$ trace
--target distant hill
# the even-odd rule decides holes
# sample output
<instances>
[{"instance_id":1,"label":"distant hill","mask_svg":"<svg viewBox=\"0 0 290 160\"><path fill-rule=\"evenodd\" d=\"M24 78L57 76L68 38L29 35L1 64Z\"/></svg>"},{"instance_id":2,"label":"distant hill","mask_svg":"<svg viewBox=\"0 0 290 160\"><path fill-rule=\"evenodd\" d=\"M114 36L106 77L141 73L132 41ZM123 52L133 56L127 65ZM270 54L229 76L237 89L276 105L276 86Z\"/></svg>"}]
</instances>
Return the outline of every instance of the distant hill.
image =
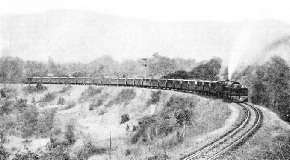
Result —
<instances>
[{"instance_id":1,"label":"distant hill","mask_svg":"<svg viewBox=\"0 0 290 160\"><path fill-rule=\"evenodd\" d=\"M240 59L245 59L251 55L262 52L264 48L274 42L281 37L287 36L289 26L279 21L269 20L257 22L247 22L227 23L211 21L173 22L162 22L119 17L90 12L71 10L57 10L49 12L24 15L8 15L0 17L0 54L18 56L26 60L34 60L47 61L48 57L53 58L56 62L65 63L70 61L88 63L103 55L111 55L115 60L132 59L147 57L151 57L153 53L157 52L161 55L170 57L195 58L198 62L215 56L221 57L226 64L230 58L237 57ZM237 51L240 55L247 53L247 56L236 56ZM235 53L232 57L230 53ZM252 60L255 56L250 58Z\"/></svg>"},{"instance_id":2,"label":"distant hill","mask_svg":"<svg viewBox=\"0 0 290 160\"><path fill-rule=\"evenodd\" d=\"M0 35L3 46L2 54L7 54L20 57L24 59L42 60L46 61L48 56L52 57L56 61L62 62L75 61L88 62L99 56L107 54L112 56L114 59L119 60L131 58L139 58L152 56L153 53L157 52L165 56L173 57L196 58L199 60L207 59L213 56L227 57L240 24L231 24L216 22L161 22L145 20L130 19L114 16L109 16L96 13L70 10L60 10L43 13L26 15L3 16L0 18L1 24L1 30Z\"/></svg>"}]
</instances>

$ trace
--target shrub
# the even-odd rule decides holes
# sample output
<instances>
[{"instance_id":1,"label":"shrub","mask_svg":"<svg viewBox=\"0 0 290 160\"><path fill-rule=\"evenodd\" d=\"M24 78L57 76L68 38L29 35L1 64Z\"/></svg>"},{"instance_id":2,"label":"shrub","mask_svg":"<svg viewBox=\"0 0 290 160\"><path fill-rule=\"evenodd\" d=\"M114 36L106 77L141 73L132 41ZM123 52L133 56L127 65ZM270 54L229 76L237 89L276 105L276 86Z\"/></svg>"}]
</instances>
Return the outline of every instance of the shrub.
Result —
<instances>
[{"instance_id":1,"label":"shrub","mask_svg":"<svg viewBox=\"0 0 290 160\"><path fill-rule=\"evenodd\" d=\"M67 104L63 109L63 110L67 110L72 108L77 104L74 102L68 101Z\"/></svg>"},{"instance_id":2,"label":"shrub","mask_svg":"<svg viewBox=\"0 0 290 160\"><path fill-rule=\"evenodd\" d=\"M121 114L121 119L120 124L122 124L129 121L130 119L128 114L123 114L122 116Z\"/></svg>"},{"instance_id":3,"label":"shrub","mask_svg":"<svg viewBox=\"0 0 290 160\"><path fill-rule=\"evenodd\" d=\"M147 104L147 106L152 105L154 105L158 103L160 99L161 93L161 91L159 90L157 91L152 91L151 94L151 99L148 99Z\"/></svg>"},{"instance_id":4,"label":"shrub","mask_svg":"<svg viewBox=\"0 0 290 160\"><path fill-rule=\"evenodd\" d=\"M14 98L15 97L17 92L16 93L16 89L9 87L4 87L3 89L2 87L0 94L2 99L3 98L9 98L7 99Z\"/></svg>"},{"instance_id":5,"label":"shrub","mask_svg":"<svg viewBox=\"0 0 290 160\"><path fill-rule=\"evenodd\" d=\"M48 87L45 87L41 85L31 86L33 85L30 85L23 87L22 90L24 93L29 94L35 93L42 92L48 89L46 88Z\"/></svg>"},{"instance_id":6,"label":"shrub","mask_svg":"<svg viewBox=\"0 0 290 160\"><path fill-rule=\"evenodd\" d=\"M93 104L90 104L89 110L92 110L102 105L103 104L103 100L101 99L97 99L96 102L95 100Z\"/></svg>"},{"instance_id":7,"label":"shrub","mask_svg":"<svg viewBox=\"0 0 290 160\"><path fill-rule=\"evenodd\" d=\"M65 139L66 139L69 145L71 145L75 143L76 141L74 132L75 128L76 127L72 124L68 124L66 127L65 135Z\"/></svg>"},{"instance_id":8,"label":"shrub","mask_svg":"<svg viewBox=\"0 0 290 160\"><path fill-rule=\"evenodd\" d=\"M64 105L65 101L65 99L61 97L59 97L57 104L58 105Z\"/></svg>"},{"instance_id":9,"label":"shrub","mask_svg":"<svg viewBox=\"0 0 290 160\"><path fill-rule=\"evenodd\" d=\"M134 90L135 89L129 89L125 88L127 89L122 89L122 91L118 94L116 98L109 101L105 106L107 108L113 106L115 104L120 104L124 102L127 102L135 98L136 94Z\"/></svg>"},{"instance_id":10,"label":"shrub","mask_svg":"<svg viewBox=\"0 0 290 160\"><path fill-rule=\"evenodd\" d=\"M26 107L20 114L19 118L20 128L22 135L23 138L32 137L30 136L34 135L37 130L38 117L39 113L36 107L34 106L28 106L30 107Z\"/></svg>"},{"instance_id":11,"label":"shrub","mask_svg":"<svg viewBox=\"0 0 290 160\"><path fill-rule=\"evenodd\" d=\"M6 99L5 100L0 102L1 103L0 108L0 116L3 116L5 114L10 114L12 111L12 101L10 101Z\"/></svg>"},{"instance_id":12,"label":"shrub","mask_svg":"<svg viewBox=\"0 0 290 160\"><path fill-rule=\"evenodd\" d=\"M31 103L35 103L36 102L35 97L32 97L31 102Z\"/></svg>"},{"instance_id":13,"label":"shrub","mask_svg":"<svg viewBox=\"0 0 290 160\"><path fill-rule=\"evenodd\" d=\"M115 100L116 102L116 104L121 104L121 103L129 101L135 98L136 94L134 90L135 89L122 89L122 91L120 92Z\"/></svg>"},{"instance_id":14,"label":"shrub","mask_svg":"<svg viewBox=\"0 0 290 160\"><path fill-rule=\"evenodd\" d=\"M92 139L86 139L84 142L83 146L77 151L77 159L87 159L92 156L95 155L99 154L103 154L106 153L106 149L104 148L99 148L94 145L93 144L91 140Z\"/></svg>"},{"instance_id":15,"label":"shrub","mask_svg":"<svg viewBox=\"0 0 290 160\"><path fill-rule=\"evenodd\" d=\"M15 108L20 111L21 111L27 107L27 99L21 99L23 98L19 99L18 99L14 105L14 109Z\"/></svg>"},{"instance_id":16,"label":"shrub","mask_svg":"<svg viewBox=\"0 0 290 160\"><path fill-rule=\"evenodd\" d=\"M91 100L91 98L101 93L103 88L95 88L97 89L93 88L95 87L89 86L89 88L84 91L81 95L80 99L79 100L80 102L84 102L90 100Z\"/></svg>"},{"instance_id":17,"label":"shrub","mask_svg":"<svg viewBox=\"0 0 290 160\"><path fill-rule=\"evenodd\" d=\"M46 137L50 135L49 134L53 127L54 118L57 111L57 109L53 108L54 109L49 109L45 110L40 114L38 118L37 129L38 135L42 137Z\"/></svg>"},{"instance_id":18,"label":"shrub","mask_svg":"<svg viewBox=\"0 0 290 160\"><path fill-rule=\"evenodd\" d=\"M45 94L45 96L38 102L47 103L52 101L56 98L56 94L54 93L49 93Z\"/></svg>"},{"instance_id":19,"label":"shrub","mask_svg":"<svg viewBox=\"0 0 290 160\"><path fill-rule=\"evenodd\" d=\"M71 85L68 85L64 87L63 86L62 90L59 91L59 93L64 93L70 90L72 87Z\"/></svg>"},{"instance_id":20,"label":"shrub","mask_svg":"<svg viewBox=\"0 0 290 160\"><path fill-rule=\"evenodd\" d=\"M69 151L68 146L66 142L59 142L54 139L51 138L49 143L47 144L46 148L47 152L43 153L40 157L39 159L44 160L68 160L70 159L69 155Z\"/></svg>"},{"instance_id":21,"label":"shrub","mask_svg":"<svg viewBox=\"0 0 290 160\"><path fill-rule=\"evenodd\" d=\"M8 160L10 153L7 151L6 150L1 144L0 147L0 160Z\"/></svg>"},{"instance_id":22,"label":"shrub","mask_svg":"<svg viewBox=\"0 0 290 160\"><path fill-rule=\"evenodd\" d=\"M19 153L19 152L15 154L15 157L11 160L35 160L39 159L40 156L37 154L33 152L32 152L26 148L27 152L25 153Z\"/></svg>"}]
</instances>

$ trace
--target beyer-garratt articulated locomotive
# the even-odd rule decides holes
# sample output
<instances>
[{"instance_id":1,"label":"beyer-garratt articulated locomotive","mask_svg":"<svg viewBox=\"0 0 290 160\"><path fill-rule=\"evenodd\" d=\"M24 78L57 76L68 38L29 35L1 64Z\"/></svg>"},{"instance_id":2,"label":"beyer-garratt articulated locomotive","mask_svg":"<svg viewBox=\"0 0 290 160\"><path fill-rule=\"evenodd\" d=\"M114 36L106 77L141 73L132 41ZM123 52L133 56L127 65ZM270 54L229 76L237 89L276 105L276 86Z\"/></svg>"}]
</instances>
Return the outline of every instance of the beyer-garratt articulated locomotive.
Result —
<instances>
[{"instance_id":1,"label":"beyer-garratt articulated locomotive","mask_svg":"<svg viewBox=\"0 0 290 160\"><path fill-rule=\"evenodd\" d=\"M209 81L199 80L177 79L162 79L140 78L105 78L83 77L28 77L26 83L29 84L34 84L38 83L47 84L63 84L86 85L95 85L114 86L137 87L150 88L159 89L163 89L176 90L186 92L194 92L221 98L235 102L248 102L248 89L242 85L238 82L232 81Z\"/></svg>"}]
</instances>

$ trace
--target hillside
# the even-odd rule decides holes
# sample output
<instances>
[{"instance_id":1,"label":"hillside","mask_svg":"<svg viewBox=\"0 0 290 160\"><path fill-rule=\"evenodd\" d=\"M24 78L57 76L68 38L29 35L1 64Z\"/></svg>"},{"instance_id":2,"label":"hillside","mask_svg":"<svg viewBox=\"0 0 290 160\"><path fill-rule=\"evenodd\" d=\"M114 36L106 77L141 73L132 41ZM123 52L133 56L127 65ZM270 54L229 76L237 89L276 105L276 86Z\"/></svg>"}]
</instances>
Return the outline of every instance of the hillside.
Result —
<instances>
[{"instance_id":1,"label":"hillside","mask_svg":"<svg viewBox=\"0 0 290 160\"><path fill-rule=\"evenodd\" d=\"M1 99L1 116L0 120L1 130L4 136L1 140L4 150L11 153L10 158L16 154L23 156L29 152L55 159L67 157L74 159L80 158L93 160L110 158L115 159L142 159L168 157L172 159L177 159L192 152L221 135L233 127L240 119L241 114L238 105L225 103L218 99L207 98L196 95L170 91L163 91L138 88L118 87L79 86L57 85L45 85L46 89L36 91L35 86L19 85L8 85L4 91L6 97ZM262 107L258 106L264 114L263 126L246 142L225 155L220 159L275 159L289 156L289 134L290 128L288 124L279 119L277 115ZM112 144L110 149L110 135ZM181 113L186 117L180 117Z\"/></svg>"},{"instance_id":2,"label":"hillside","mask_svg":"<svg viewBox=\"0 0 290 160\"><path fill-rule=\"evenodd\" d=\"M111 132L112 144L111 158L116 159L143 159L154 156L164 156L164 154L174 159L178 158L195 150L202 145L222 134L232 126L239 117L239 110L236 106L225 104L219 100L209 99L195 95L169 91L162 91L137 88L77 86L53 85L46 85L47 90L36 92L25 85L9 85L10 91L6 89L8 97L0 99L2 104L8 100L11 103L12 111L2 117L0 122L6 130L5 134L6 140L3 146L10 152L14 154L19 150L24 154L29 150L39 154L44 150L47 144L55 144L50 140L54 140L61 144L66 143L70 144L64 148L70 157L75 157L82 156L87 158L91 156L91 159L100 159L108 157L109 149L109 140ZM121 124L121 116L128 113L129 121ZM27 107L21 108L20 99L27 99ZM21 118L36 112L37 118L29 116L24 120ZM31 128L20 129L24 123ZM34 110L28 109L30 105L35 106ZM187 116L179 119L180 113ZM19 108L23 109L21 114L18 112ZM16 99L9 96L13 93ZM56 155L55 150L49 150Z\"/></svg>"}]
</instances>

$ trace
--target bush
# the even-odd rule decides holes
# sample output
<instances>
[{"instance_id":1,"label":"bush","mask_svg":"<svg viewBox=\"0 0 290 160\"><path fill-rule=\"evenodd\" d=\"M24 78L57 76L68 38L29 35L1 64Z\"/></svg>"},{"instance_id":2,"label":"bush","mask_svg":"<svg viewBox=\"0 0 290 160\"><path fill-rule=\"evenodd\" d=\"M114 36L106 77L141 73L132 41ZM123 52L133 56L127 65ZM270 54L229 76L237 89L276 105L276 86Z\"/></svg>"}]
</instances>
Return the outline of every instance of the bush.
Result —
<instances>
[{"instance_id":1,"label":"bush","mask_svg":"<svg viewBox=\"0 0 290 160\"><path fill-rule=\"evenodd\" d=\"M115 99L110 100L105 106L106 108L109 107L113 106L115 104L120 104L124 102L128 102L133 99L135 98L136 94L134 90L135 89L129 89L125 88L127 89L122 89L122 90Z\"/></svg>"},{"instance_id":2,"label":"bush","mask_svg":"<svg viewBox=\"0 0 290 160\"><path fill-rule=\"evenodd\" d=\"M15 97L17 92L16 93L16 89L8 87L4 87L3 89L2 87L0 94L2 99L3 98L9 98L7 99L14 98Z\"/></svg>"},{"instance_id":3,"label":"bush","mask_svg":"<svg viewBox=\"0 0 290 160\"><path fill-rule=\"evenodd\" d=\"M93 104L90 104L89 110L92 110L102 105L103 104L103 100L101 99L97 99L96 102L95 100Z\"/></svg>"},{"instance_id":4,"label":"bush","mask_svg":"<svg viewBox=\"0 0 290 160\"><path fill-rule=\"evenodd\" d=\"M73 127L76 127L72 124L68 124L66 127L65 135L65 139L66 139L69 145L71 145L75 143L76 141L74 132L75 128Z\"/></svg>"},{"instance_id":5,"label":"bush","mask_svg":"<svg viewBox=\"0 0 290 160\"><path fill-rule=\"evenodd\" d=\"M64 105L65 101L65 99L61 97L59 97L57 104L58 105Z\"/></svg>"},{"instance_id":6,"label":"bush","mask_svg":"<svg viewBox=\"0 0 290 160\"><path fill-rule=\"evenodd\" d=\"M53 127L54 118L57 111L57 109L53 108L54 109L49 109L45 110L40 114L38 118L37 129L38 135L42 137L46 137L50 135L49 134Z\"/></svg>"},{"instance_id":7,"label":"bush","mask_svg":"<svg viewBox=\"0 0 290 160\"><path fill-rule=\"evenodd\" d=\"M30 107L26 107L19 116L18 120L20 124L20 128L22 135L23 138L31 137L32 136L36 133L37 129L38 117L39 113L36 107L34 106L28 106Z\"/></svg>"},{"instance_id":8,"label":"bush","mask_svg":"<svg viewBox=\"0 0 290 160\"><path fill-rule=\"evenodd\" d=\"M6 99L6 100L0 102L1 103L0 106L0 116L3 116L5 113L7 115L11 113L13 109L12 108L12 101L10 101Z\"/></svg>"},{"instance_id":9,"label":"bush","mask_svg":"<svg viewBox=\"0 0 290 160\"><path fill-rule=\"evenodd\" d=\"M101 93L103 89L104 88L95 88L97 89L93 88L95 87L89 86L89 88L84 91L81 95L80 99L79 100L80 102L84 102L90 100L95 96Z\"/></svg>"},{"instance_id":10,"label":"bush","mask_svg":"<svg viewBox=\"0 0 290 160\"><path fill-rule=\"evenodd\" d=\"M151 94L151 99L148 99L147 104L147 106L152 105L154 105L158 103L160 99L161 93L161 91L159 90L157 91L152 91Z\"/></svg>"},{"instance_id":11,"label":"bush","mask_svg":"<svg viewBox=\"0 0 290 160\"><path fill-rule=\"evenodd\" d=\"M30 85L23 87L22 90L24 93L29 94L35 93L42 92L48 89L46 88L48 87L45 87L41 85L31 86L33 85Z\"/></svg>"},{"instance_id":12,"label":"bush","mask_svg":"<svg viewBox=\"0 0 290 160\"><path fill-rule=\"evenodd\" d=\"M92 139L86 139L84 142L83 146L77 151L77 157L75 158L84 160L94 155L101 154L107 153L105 152L108 151L104 148L99 148L94 145L93 144L91 140Z\"/></svg>"},{"instance_id":13,"label":"bush","mask_svg":"<svg viewBox=\"0 0 290 160\"><path fill-rule=\"evenodd\" d=\"M56 94L54 93L49 93L45 94L45 96L38 102L47 103L52 101L56 98Z\"/></svg>"},{"instance_id":14,"label":"bush","mask_svg":"<svg viewBox=\"0 0 290 160\"><path fill-rule=\"evenodd\" d=\"M6 150L1 144L0 147L0 160L8 160L10 153L7 151Z\"/></svg>"},{"instance_id":15,"label":"bush","mask_svg":"<svg viewBox=\"0 0 290 160\"><path fill-rule=\"evenodd\" d=\"M27 99L21 99L23 98L19 99L18 99L14 105L14 109L15 108L20 111L21 111L27 107Z\"/></svg>"},{"instance_id":16,"label":"bush","mask_svg":"<svg viewBox=\"0 0 290 160\"><path fill-rule=\"evenodd\" d=\"M11 160L36 160L40 158L41 157L37 154L33 152L32 152L26 148L27 152L25 153L19 153L19 152L15 154L15 157Z\"/></svg>"},{"instance_id":17,"label":"bush","mask_svg":"<svg viewBox=\"0 0 290 160\"><path fill-rule=\"evenodd\" d=\"M74 102L68 101L67 105L63 108L63 110L67 110L72 108L77 104Z\"/></svg>"},{"instance_id":18,"label":"bush","mask_svg":"<svg viewBox=\"0 0 290 160\"><path fill-rule=\"evenodd\" d=\"M64 87L63 86L62 90L59 91L59 93L64 93L70 90L72 87L71 85L68 85Z\"/></svg>"},{"instance_id":19,"label":"bush","mask_svg":"<svg viewBox=\"0 0 290 160\"><path fill-rule=\"evenodd\" d=\"M122 116L121 114L121 119L120 124L122 124L129 121L130 119L128 114L123 114Z\"/></svg>"},{"instance_id":20,"label":"bush","mask_svg":"<svg viewBox=\"0 0 290 160\"><path fill-rule=\"evenodd\" d=\"M69 151L68 146L66 142L59 142L54 139L50 138L50 142L47 144L46 148L47 152L43 153L40 157L41 160L68 160L70 159L69 155Z\"/></svg>"}]
</instances>

